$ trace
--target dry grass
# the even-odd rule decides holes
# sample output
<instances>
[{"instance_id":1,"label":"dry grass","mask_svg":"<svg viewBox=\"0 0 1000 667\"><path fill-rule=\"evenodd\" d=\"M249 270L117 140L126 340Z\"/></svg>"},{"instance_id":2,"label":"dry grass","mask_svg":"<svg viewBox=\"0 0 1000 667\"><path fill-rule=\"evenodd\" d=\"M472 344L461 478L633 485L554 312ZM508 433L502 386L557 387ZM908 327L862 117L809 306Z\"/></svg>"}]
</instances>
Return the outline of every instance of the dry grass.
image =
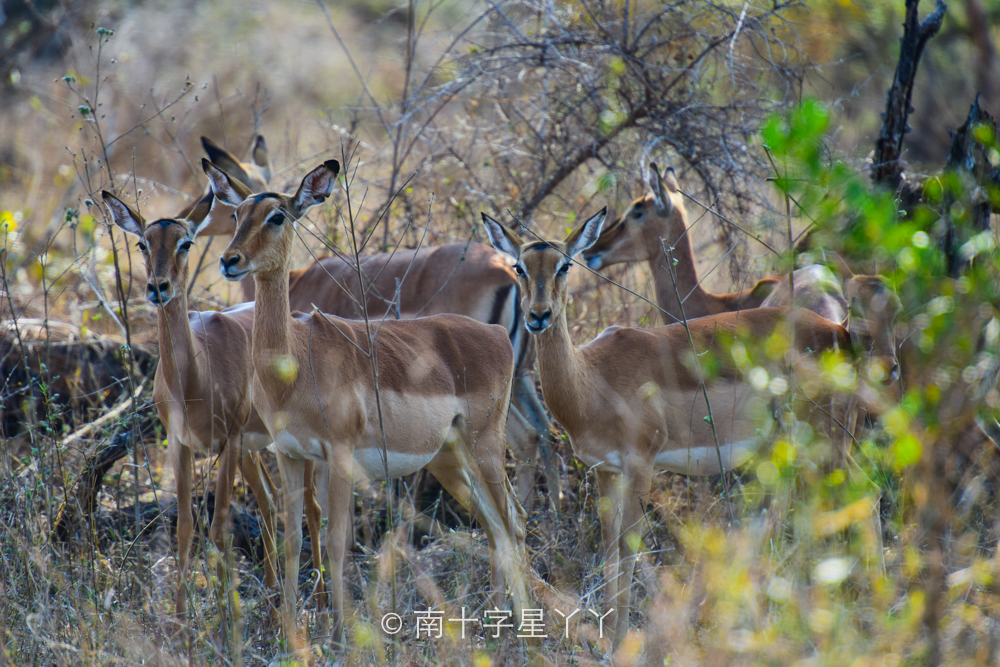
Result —
<instances>
[{"instance_id":1,"label":"dry grass","mask_svg":"<svg viewBox=\"0 0 1000 667\"><path fill-rule=\"evenodd\" d=\"M446 105L412 158L401 162L392 155L397 136L381 127L359 82L316 4L253 2L185 5L98 3L84 22L63 26L71 47L63 62L25 67L0 110L0 224L5 272L0 312L7 327L0 352L5 375L0 474L0 659L16 665L143 664L280 664L284 646L268 623L260 570L242 555L232 557L240 604L236 610L215 575L218 555L207 539L197 539L189 590L191 615L180 629L173 617L174 550L170 528L129 516L128 508L146 501L169 507L171 484L147 389L132 406L85 436L68 441L72 432L107 413L152 373L140 351L155 343L155 312L141 298L142 260L111 229L93 194L112 185L134 197L150 217L173 214L204 187L197 177L198 137L206 134L242 155L258 131L268 138L280 188L296 182L304 171L343 149L357 150L361 218L373 225L385 205L390 213L375 238L416 246L433 192L428 245L483 237L477 211L516 208L525 173L504 182L489 166L469 167L468 156L486 162L481 148L458 154L498 111L477 110L466 101ZM830 463L828 440L788 418L774 446L729 479L731 496L721 496L722 482L659 474L648 502L646 549L636 573L630 635L614 655L589 611L603 608L596 482L563 441L557 445L570 495L561 512L540 503L530 513L527 536L532 567L547 584L536 592L545 613L547 639L522 643L508 630L495 640L479 630L468 640L447 631L440 640L412 636L416 611L432 605L452 618L484 616L490 566L484 537L459 510L423 479L358 489L355 548L345 569L351 606L348 651L337 655L323 638L311 637L315 664L512 665L820 664L889 665L917 663L935 649L946 664L996 664L998 645L995 488L980 461L951 460L935 469L930 452L942 430L919 431L927 456L910 476L894 464L896 433L870 430L841 469ZM405 88L406 10L372 2L328 8L374 97L399 101ZM629 174L643 141L623 135L617 165L586 163L531 220L542 236L556 236L606 199L620 212L640 190L638 179L598 187L605 173ZM96 523L82 526L68 545L50 539L52 523L85 463L99 446L132 429L139 434L131 455L107 473ZM658 325L655 309L580 272L573 280L572 337L582 343L609 324ZM413 59L425 72L445 50L454 27L473 17L478 5L446 2L431 17ZM297 250L299 263L346 243L338 201L306 224L315 241ZM194 307L209 309L237 298L213 270L224 239L213 240L193 294ZM389 557L397 567L397 611L408 623L396 642L381 632L379 623L390 608ZM707 272L722 255L708 218L694 232L700 270ZM719 292L766 269L762 260L714 273L706 283ZM614 280L653 298L645 266L609 271ZM927 526L926 509L938 502L957 508L937 534ZM403 512L389 539L384 509L388 490ZM940 497L929 480L946 469L952 496ZM205 495L213 462L202 461L195 489ZM427 519L413 519L411 505L448 531L426 534ZM925 377L950 363L943 352L927 362ZM558 612L577 610L566 639ZM940 610L933 634L928 628L928 604ZM89 24L116 29L103 43ZM311 605L302 618L311 631L317 622ZM58 335L85 343L67 352ZM130 341L134 358L119 348Z\"/></svg>"}]
</instances>

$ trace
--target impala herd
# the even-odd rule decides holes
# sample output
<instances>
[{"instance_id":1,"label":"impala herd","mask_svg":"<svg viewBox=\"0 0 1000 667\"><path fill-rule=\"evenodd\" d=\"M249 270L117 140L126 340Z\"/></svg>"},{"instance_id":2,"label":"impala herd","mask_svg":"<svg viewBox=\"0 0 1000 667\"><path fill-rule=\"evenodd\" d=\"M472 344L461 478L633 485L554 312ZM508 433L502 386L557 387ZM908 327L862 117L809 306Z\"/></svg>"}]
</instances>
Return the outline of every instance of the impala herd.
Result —
<instances>
[{"instance_id":1,"label":"impala herd","mask_svg":"<svg viewBox=\"0 0 1000 667\"><path fill-rule=\"evenodd\" d=\"M235 473L239 466L262 509L266 586L278 586L274 487L257 453L268 447L278 456L285 530L281 623L285 636L298 643L296 604L303 510L312 536L314 565L320 563L320 628L341 643L345 637L344 560L353 539L352 488L358 479L385 480L427 469L484 527L490 547L493 605L524 610L539 582L528 566L523 508L542 474L552 503L559 507L560 481L552 457L550 413L568 435L575 456L596 473L604 551L604 601L614 646L628 633L631 581L643 532L644 507L656 469L698 475L719 474L743 463L781 426L782 411L790 409L844 444L866 412L876 417L878 386L846 391L815 380L804 390L752 379L745 349L760 341L770 351L766 378L815 367L828 351L845 353L860 364L859 382L891 385L897 374L892 324L899 302L877 276L846 276L845 290L825 268L806 267L793 275L795 309L789 309L788 280L772 276L736 294L712 294L700 286L677 180L651 165L650 192L607 226L605 208L560 241L526 240L483 213L483 224L494 249L470 242L362 257L359 268L340 256L322 258L303 270L291 269L298 220L333 193L341 165L332 159L309 171L293 194L266 191L271 171L265 143L258 137L251 164L242 163L206 138L203 166L211 188L176 217L148 222L110 192L102 194L116 224L137 240L147 268L146 299L157 307L160 356L153 396L167 436L177 482L178 552L177 615L186 618L186 574L192 537L192 453L220 456L211 539L223 549ZM570 337L568 274L579 254L591 269L647 259L667 326L649 329L611 326L581 348ZM248 302L220 311L187 311L188 253L198 235L233 235L219 262L224 278L241 283ZM508 445L517 461L517 493L504 472ZM324 550L320 550L321 499L329 510ZM530 374L536 362L544 406Z\"/></svg>"}]
</instances>

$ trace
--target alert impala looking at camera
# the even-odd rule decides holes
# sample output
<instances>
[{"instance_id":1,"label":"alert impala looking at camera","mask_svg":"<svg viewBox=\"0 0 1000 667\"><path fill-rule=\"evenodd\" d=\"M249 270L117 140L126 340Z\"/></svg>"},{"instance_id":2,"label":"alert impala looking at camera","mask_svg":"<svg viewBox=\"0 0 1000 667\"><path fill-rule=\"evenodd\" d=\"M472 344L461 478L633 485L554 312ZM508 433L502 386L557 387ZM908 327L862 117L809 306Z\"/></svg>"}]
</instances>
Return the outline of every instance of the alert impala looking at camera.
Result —
<instances>
[{"instance_id":1,"label":"alert impala looking at camera","mask_svg":"<svg viewBox=\"0 0 1000 667\"><path fill-rule=\"evenodd\" d=\"M275 442L283 481L286 534L283 622L287 635L297 642L294 608L298 554L301 548L301 467L305 458L329 463L329 520L326 555L331 582L332 632L338 642L344 630L343 574L346 532L355 473L379 480L427 469L481 522L488 536L496 605L503 602L506 583L510 588L515 608L527 602L527 586L522 570L524 559L524 514L504 473L504 431L514 366L513 352L506 330L461 316L449 315L369 324L314 312L290 314L288 287L290 260L298 218L331 195L340 166L331 159L307 174L294 194L263 193L245 197L236 192L225 174L206 161L202 162L217 198L236 208L238 230L220 260L220 272L233 281L252 274L257 284L253 331L253 400Z\"/></svg>"},{"instance_id":2,"label":"alert impala looking at camera","mask_svg":"<svg viewBox=\"0 0 1000 667\"><path fill-rule=\"evenodd\" d=\"M513 257L522 288L525 325L536 341L540 380L545 401L555 418L568 432L575 455L596 471L605 554L605 603L617 645L628 631L631 578L642 531L643 509L656 468L696 475L716 474L744 462L761 444L773 425L773 413L766 410L767 402L733 367L726 368L706 386L714 418L710 421L701 379L691 363L692 349L685 326L677 324L654 329L611 326L586 345L576 348L570 339L566 308L569 299L568 278L575 257L597 241L607 210L602 210L570 234L565 241L522 241L509 229L483 213L483 218L493 246ZM788 309L769 308L727 313L690 320L689 325L698 354L711 350L720 360L725 358L721 340L744 336L755 340L787 326ZM793 350L804 361L825 350L850 348L847 330L809 311L795 311ZM843 425L847 405L838 405L834 413Z\"/></svg>"}]
</instances>

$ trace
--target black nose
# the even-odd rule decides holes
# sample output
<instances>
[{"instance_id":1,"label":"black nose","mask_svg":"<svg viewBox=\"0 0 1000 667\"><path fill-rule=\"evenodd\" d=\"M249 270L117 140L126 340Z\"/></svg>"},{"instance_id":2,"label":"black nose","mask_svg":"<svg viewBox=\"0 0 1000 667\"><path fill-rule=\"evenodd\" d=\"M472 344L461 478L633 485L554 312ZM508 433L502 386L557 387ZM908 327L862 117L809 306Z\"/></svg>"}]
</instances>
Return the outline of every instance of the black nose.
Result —
<instances>
[{"instance_id":1,"label":"black nose","mask_svg":"<svg viewBox=\"0 0 1000 667\"><path fill-rule=\"evenodd\" d=\"M221 269L223 273L227 273L228 269L233 268L238 264L241 259L241 255L236 254L228 258L224 257L220 258Z\"/></svg>"},{"instance_id":2,"label":"black nose","mask_svg":"<svg viewBox=\"0 0 1000 667\"><path fill-rule=\"evenodd\" d=\"M552 309L547 309L540 315L531 310L528 311L526 315L526 323L529 329L536 331L539 331L547 327L551 319Z\"/></svg>"},{"instance_id":3,"label":"black nose","mask_svg":"<svg viewBox=\"0 0 1000 667\"><path fill-rule=\"evenodd\" d=\"M168 279L159 281L152 280L147 282L147 298L152 301L157 303L161 302L165 299L169 299L171 295L171 285Z\"/></svg>"}]
</instances>

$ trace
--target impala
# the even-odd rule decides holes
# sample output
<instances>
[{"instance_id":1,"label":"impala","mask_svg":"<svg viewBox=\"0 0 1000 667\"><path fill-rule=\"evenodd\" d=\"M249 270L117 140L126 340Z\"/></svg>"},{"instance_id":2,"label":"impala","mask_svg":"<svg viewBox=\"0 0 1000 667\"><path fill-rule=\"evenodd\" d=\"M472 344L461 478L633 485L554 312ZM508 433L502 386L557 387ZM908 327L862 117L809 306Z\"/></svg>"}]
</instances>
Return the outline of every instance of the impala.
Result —
<instances>
[{"instance_id":1,"label":"impala","mask_svg":"<svg viewBox=\"0 0 1000 667\"><path fill-rule=\"evenodd\" d=\"M310 208L330 196L340 167L331 159L305 176L295 195L265 193L243 198L222 171L202 161L217 199L235 207L239 229L220 260L220 272L231 281L252 275L257 285L252 338L253 400L275 443L283 482L286 533L283 623L287 636L296 642L294 609L297 558L301 547L300 531L302 463L306 458L329 463L327 551L333 638L339 642L343 631L343 573L346 527L355 471L379 480L427 470L484 525L490 547L492 582L498 604L503 601L505 580L511 587L512 602L517 609L527 600L527 587L520 568L524 557L524 514L504 473L504 431L514 366L513 350L506 330L461 316L449 315L369 324L319 313L290 313L288 282L296 221Z\"/></svg>"},{"instance_id":2,"label":"impala","mask_svg":"<svg viewBox=\"0 0 1000 667\"><path fill-rule=\"evenodd\" d=\"M258 135L254 143L252 154L253 163L245 163L207 137L201 136L202 146L210 160L253 191L262 191L266 189L273 172L264 136ZM209 186L204 195L184 208L177 217L201 224L200 236L229 235L235 230L233 209L223 204L216 204ZM252 301L252 291L253 285L251 280L249 287L251 295L246 301Z\"/></svg>"},{"instance_id":3,"label":"impala","mask_svg":"<svg viewBox=\"0 0 1000 667\"><path fill-rule=\"evenodd\" d=\"M762 278L751 288L734 293L716 294L706 291L698 278L688 226L687 213L672 167L663 178L654 162L649 167L654 176L649 194L635 200L619 219L607 227L593 245L584 252L583 257L588 267L594 270L620 263L648 261L653 277L658 305L664 312L665 324L681 321L682 313L677 294L683 303L683 315L690 319L726 312L787 304L787 291L769 298L787 279L775 277ZM793 277L797 302L833 322L842 322L847 315L847 304L833 275L826 267L816 265L797 270ZM674 263L672 276L663 247L670 249Z\"/></svg>"},{"instance_id":4,"label":"impala","mask_svg":"<svg viewBox=\"0 0 1000 667\"><path fill-rule=\"evenodd\" d=\"M585 346L577 348L571 342L567 320L567 275L573 259L598 239L606 208L572 232L564 242L521 242L513 232L483 213L483 219L494 247L514 258L522 289L525 325L536 341L542 395L556 420L566 428L575 455L596 471L600 499L599 508L605 552L605 598L616 645L627 633L631 578L642 528L643 507L656 468L698 475L715 474L739 464L755 450L772 427L773 415L765 397L757 395L748 382L730 369L708 384L716 442L698 375L691 365L692 351L684 325L677 324L654 329L610 327ZM718 339L742 333L756 339L787 325L788 309L768 308L721 314L688 321L699 354L712 349L721 360L725 355ZM795 311L793 348L803 364L818 351L837 348L847 349L850 343L846 329L809 311Z\"/></svg>"},{"instance_id":5,"label":"impala","mask_svg":"<svg viewBox=\"0 0 1000 667\"><path fill-rule=\"evenodd\" d=\"M557 508L560 504L561 489L558 465L552 458L551 427L544 407L538 397L530 371L534 364L534 347L522 329L517 279L504 255L482 244L469 242L370 255L360 258L360 267L366 285L362 291L357 269L352 262L340 256L322 257L305 269L290 271L289 304L292 310L309 311L314 307L322 312L346 318L361 319L364 313L363 298L370 317L380 318L389 313L402 319L449 313L465 315L484 323L502 325L507 331L516 355L513 397L507 431L507 438L518 465L517 483L519 500L526 505L530 502L539 468L543 467L550 498ZM237 178L227 178L230 187L242 198L247 199L254 191ZM240 280L246 298L253 299L253 277ZM217 200L228 212L233 208Z\"/></svg>"},{"instance_id":6,"label":"impala","mask_svg":"<svg viewBox=\"0 0 1000 667\"><path fill-rule=\"evenodd\" d=\"M250 399L250 346L254 304L245 304L222 311L189 312L187 303L188 253L193 241L208 221L197 224L183 219L162 219L149 223L114 195L106 191L101 194L116 224L124 231L139 238L138 245L147 267L146 299L158 308L158 336L160 359L155 375L153 396L161 422L167 431L168 454L173 464L177 488L178 585L175 603L178 617L186 614L186 592L184 588L192 538L193 522L191 500L193 451L220 455L215 508L210 534L218 549L224 550L234 478L238 467L254 493L264 521L263 538L265 549L265 586L276 588L275 515L273 500L261 477L268 478L255 453L272 442ZM313 555L316 568L319 562L320 509L309 486L308 521L314 543Z\"/></svg>"}]
</instances>

